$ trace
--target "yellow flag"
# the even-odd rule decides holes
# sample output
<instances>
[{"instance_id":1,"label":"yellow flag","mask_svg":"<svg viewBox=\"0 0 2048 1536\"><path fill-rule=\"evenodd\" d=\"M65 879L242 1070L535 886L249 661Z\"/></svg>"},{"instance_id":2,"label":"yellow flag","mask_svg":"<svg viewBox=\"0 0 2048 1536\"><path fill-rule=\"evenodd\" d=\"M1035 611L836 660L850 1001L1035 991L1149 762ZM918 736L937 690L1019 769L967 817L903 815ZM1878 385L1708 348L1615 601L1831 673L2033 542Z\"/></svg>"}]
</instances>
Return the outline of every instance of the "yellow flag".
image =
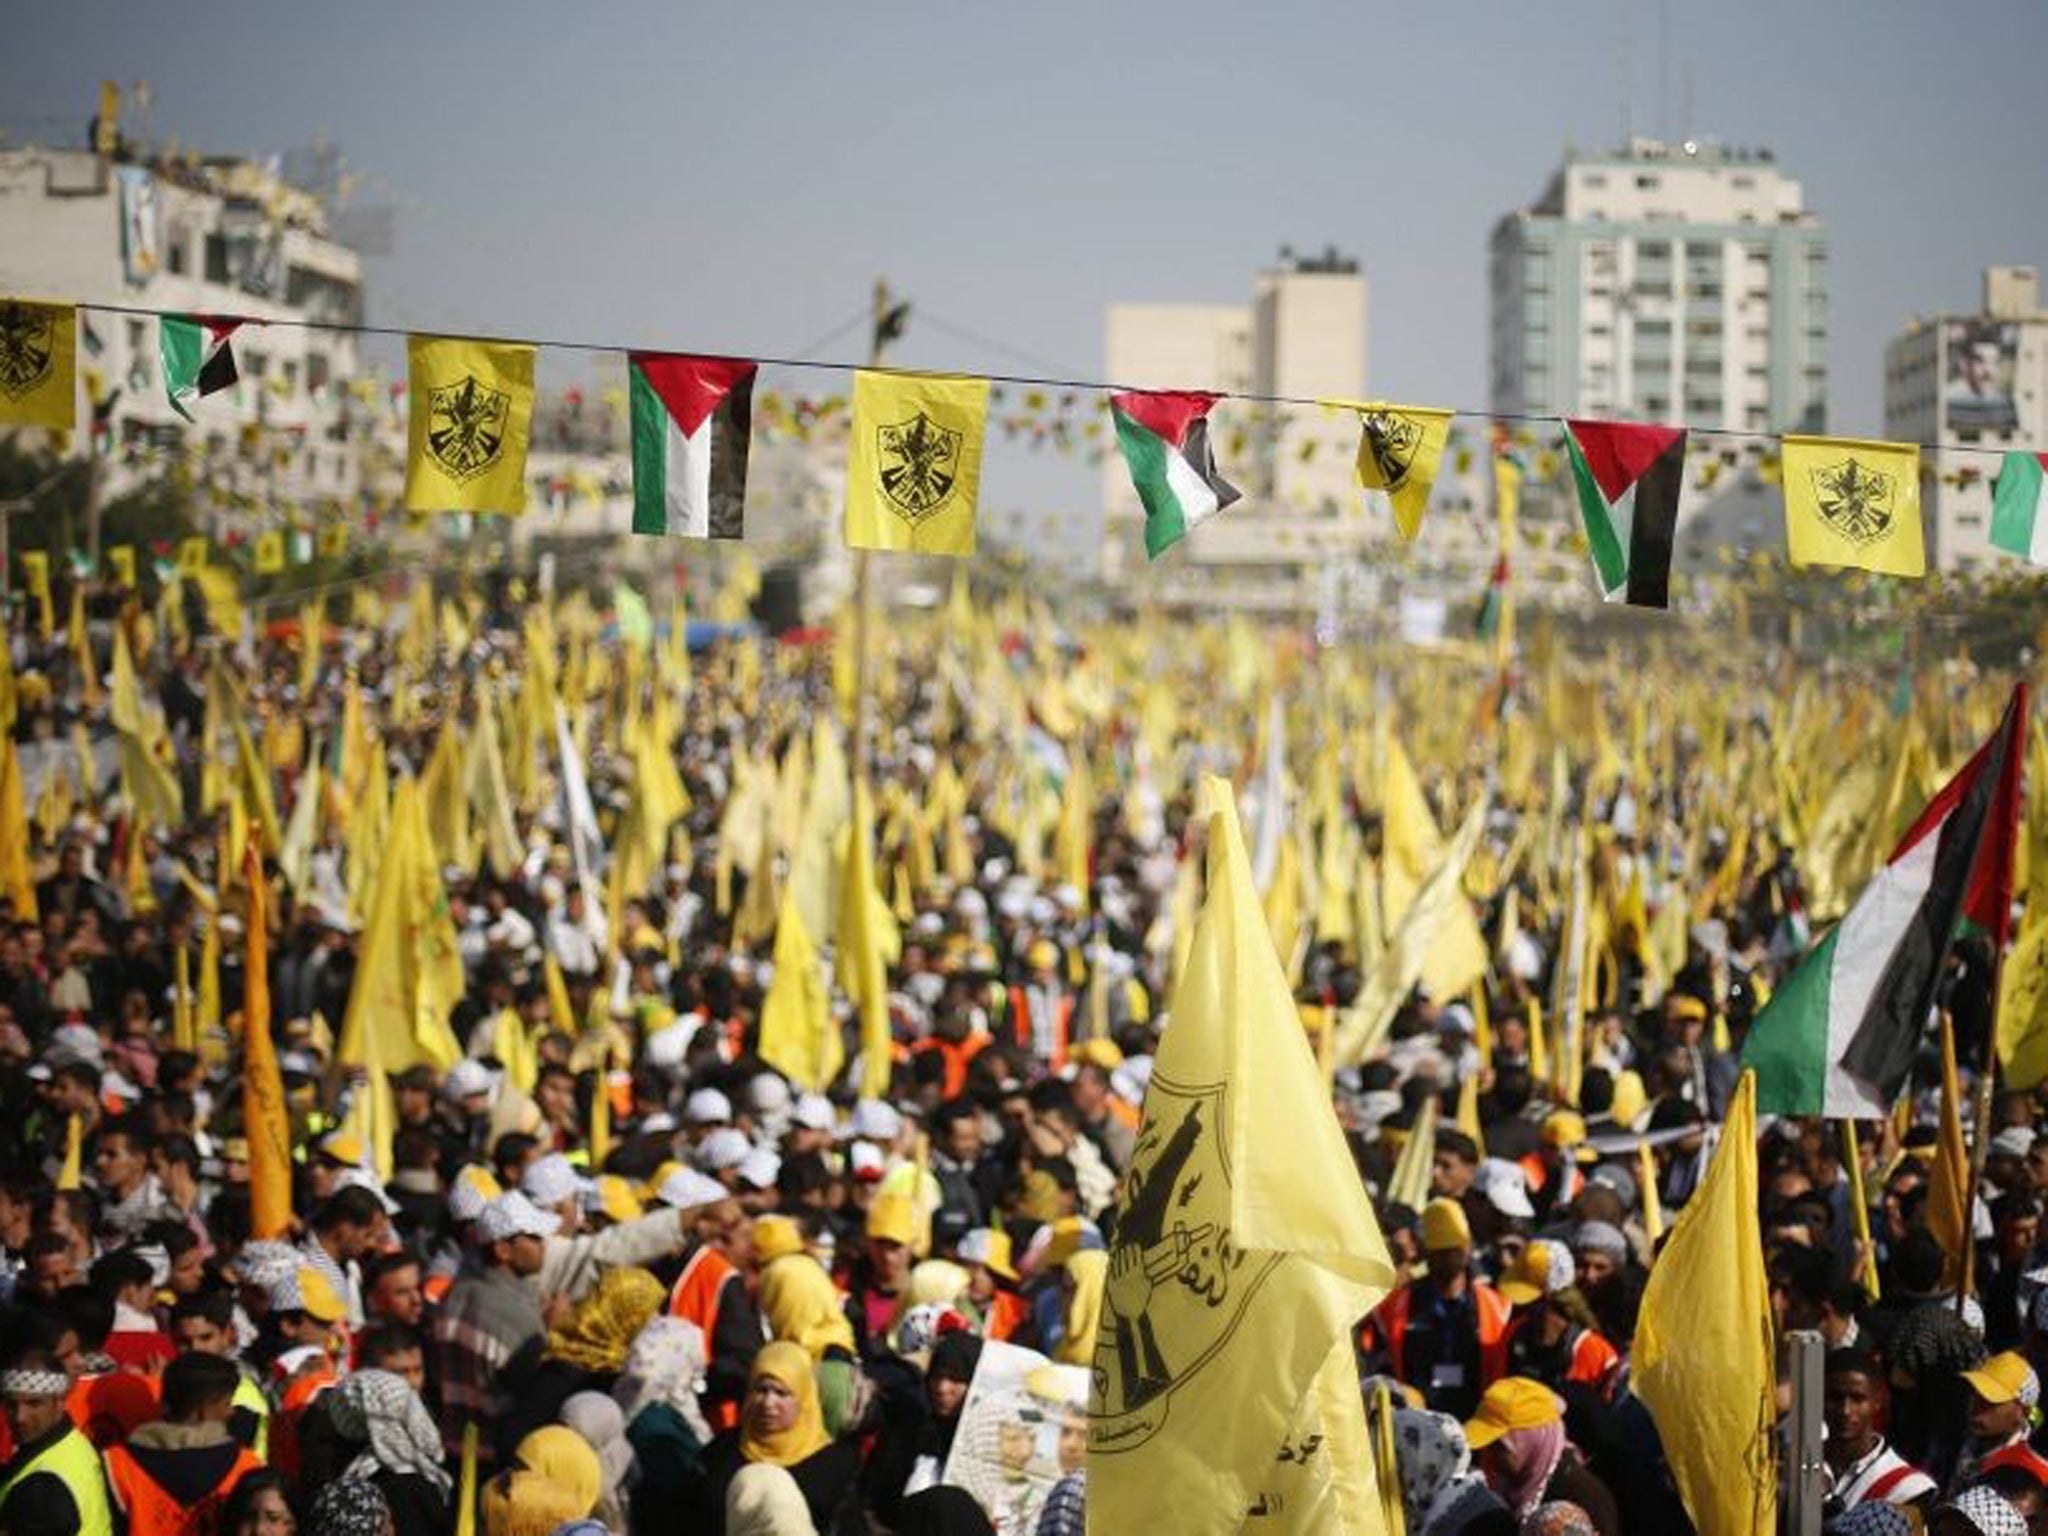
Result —
<instances>
[{"instance_id":1,"label":"yellow flag","mask_svg":"<svg viewBox=\"0 0 2048 1536\"><path fill-rule=\"evenodd\" d=\"M253 552L253 570L256 575L273 575L281 573L285 568L285 537L282 530L271 529L260 533L254 541Z\"/></svg>"},{"instance_id":2,"label":"yellow flag","mask_svg":"<svg viewBox=\"0 0 2048 1536\"><path fill-rule=\"evenodd\" d=\"M194 1007L195 1001L191 988L189 946L181 941L174 951L173 1045L176 1049L197 1054L199 1041Z\"/></svg>"},{"instance_id":3,"label":"yellow flag","mask_svg":"<svg viewBox=\"0 0 2048 1536\"><path fill-rule=\"evenodd\" d=\"M844 1052L838 1027L831 1017L828 992L816 950L793 893L785 892L776 921L772 979L761 1008L758 1054L802 1089L824 1092L842 1067Z\"/></svg>"},{"instance_id":4,"label":"yellow flag","mask_svg":"<svg viewBox=\"0 0 2048 1536\"><path fill-rule=\"evenodd\" d=\"M2048 1077L2048 912L2037 914L2030 906L2028 918L2006 960L2002 976L1997 1019L1997 1049L2008 1088L2030 1089ZM2042 789L2031 789L2035 797L2042 796Z\"/></svg>"},{"instance_id":5,"label":"yellow flag","mask_svg":"<svg viewBox=\"0 0 2048 1536\"><path fill-rule=\"evenodd\" d=\"M1134 1163L1119 1187L1108 1282L1093 1364L1089 1425L1089 1524L1093 1530L1234 1534L1252 1525L1265 1536L1299 1532L1376 1533L1386 1530L1353 1363L1351 1328L1394 1284L1393 1269L1291 997L1261 913L1228 782L1211 777L1203 784L1209 815L1208 892L1147 1093Z\"/></svg>"},{"instance_id":6,"label":"yellow flag","mask_svg":"<svg viewBox=\"0 0 2048 1536\"><path fill-rule=\"evenodd\" d=\"M37 602L38 637L47 642L53 633L54 625L53 600L49 571L49 556L45 551L27 550L17 556L25 589Z\"/></svg>"},{"instance_id":7,"label":"yellow flag","mask_svg":"<svg viewBox=\"0 0 2048 1536\"><path fill-rule=\"evenodd\" d=\"M1376 402L1362 404L1335 402L1358 412L1362 434L1355 467L1360 486L1387 492L1401 536L1412 541L1418 535L1444 451L1453 411Z\"/></svg>"},{"instance_id":8,"label":"yellow flag","mask_svg":"<svg viewBox=\"0 0 2048 1536\"><path fill-rule=\"evenodd\" d=\"M1969 1160L1963 1136L1961 1098L1952 1027L1945 1012L1941 1020L1942 1086L1937 1137L1924 1216L1929 1230L1940 1242L1944 1252L1943 1287L1952 1289L1964 1276L1966 1247L1970 1241L1970 1225L1966 1214L1970 1185Z\"/></svg>"},{"instance_id":9,"label":"yellow flag","mask_svg":"<svg viewBox=\"0 0 2048 1536\"><path fill-rule=\"evenodd\" d=\"M598 1048L589 1122L590 1167L593 1174L602 1172L612 1147L610 1050L609 1039L601 1042Z\"/></svg>"},{"instance_id":10,"label":"yellow flag","mask_svg":"<svg viewBox=\"0 0 2048 1536\"><path fill-rule=\"evenodd\" d=\"M76 311L71 306L0 299L0 423L70 432L76 424Z\"/></svg>"},{"instance_id":11,"label":"yellow flag","mask_svg":"<svg viewBox=\"0 0 2048 1536\"><path fill-rule=\"evenodd\" d=\"M1402 1204L1418 1212L1430 1197L1440 1108L1438 1098L1434 1095L1426 1099L1407 1132L1385 1190L1387 1204ZM1477 1074L1468 1074L1467 1081L1476 1083Z\"/></svg>"},{"instance_id":12,"label":"yellow flag","mask_svg":"<svg viewBox=\"0 0 2048 1536\"><path fill-rule=\"evenodd\" d=\"M267 889L260 858L251 849L243 867L249 893L245 969L243 1111L250 1161L251 1235L261 1239L277 1238L288 1232L292 1220L290 1127L272 1033L268 986Z\"/></svg>"},{"instance_id":13,"label":"yellow flag","mask_svg":"<svg viewBox=\"0 0 2048 1536\"><path fill-rule=\"evenodd\" d=\"M893 918L875 883L873 850L873 813L870 793L864 779L856 779L853 792L853 813L840 880L835 964L840 986L858 1010L863 1063L861 1095L879 1098L887 1093L891 1070L891 1034L887 1000L887 966L894 960L901 941Z\"/></svg>"},{"instance_id":14,"label":"yellow flag","mask_svg":"<svg viewBox=\"0 0 2048 1536\"><path fill-rule=\"evenodd\" d=\"M862 372L855 377L844 536L849 547L947 555L971 555L975 549L975 513L989 386L985 379Z\"/></svg>"},{"instance_id":15,"label":"yellow flag","mask_svg":"<svg viewBox=\"0 0 2048 1536\"><path fill-rule=\"evenodd\" d=\"M37 921L38 911L30 852L31 843L26 808L25 779L11 732L0 731L0 898L10 900L15 921Z\"/></svg>"},{"instance_id":16,"label":"yellow flag","mask_svg":"<svg viewBox=\"0 0 2048 1536\"><path fill-rule=\"evenodd\" d=\"M1754 1072L1745 1072L1734 1095L1707 1175L1678 1218L1644 1290L1635 1344L1634 1389L1653 1416L1678 1488L1700 1536L1747 1536L1776 1527L1775 1406L1771 1316L1758 1215Z\"/></svg>"},{"instance_id":17,"label":"yellow flag","mask_svg":"<svg viewBox=\"0 0 2048 1536\"><path fill-rule=\"evenodd\" d=\"M1381 876L1383 921L1398 926L1418 897L1418 892L1444 860L1444 844L1407 754L1397 739L1388 739L1382 787L1384 850ZM1470 902L1455 882L1442 894L1444 905L1435 922L1417 935L1425 944L1422 972L1407 985L1419 979L1438 999L1460 995L1485 973L1488 953Z\"/></svg>"},{"instance_id":18,"label":"yellow flag","mask_svg":"<svg viewBox=\"0 0 2048 1536\"><path fill-rule=\"evenodd\" d=\"M461 1446L460 1475L456 1507L456 1536L476 1536L478 1496L480 1427L474 1419L464 1425Z\"/></svg>"},{"instance_id":19,"label":"yellow flag","mask_svg":"<svg viewBox=\"0 0 2048 1536\"><path fill-rule=\"evenodd\" d=\"M409 342L409 459L405 495L407 508L419 512L466 511L515 514L524 511L526 462L534 395L534 347L417 336Z\"/></svg>"},{"instance_id":20,"label":"yellow flag","mask_svg":"<svg viewBox=\"0 0 2048 1536\"><path fill-rule=\"evenodd\" d=\"M76 1190L82 1188L82 1156L83 1124L80 1115L72 1113L67 1118L65 1151L55 1185L58 1190Z\"/></svg>"},{"instance_id":21,"label":"yellow flag","mask_svg":"<svg viewBox=\"0 0 2048 1536\"><path fill-rule=\"evenodd\" d=\"M177 547L176 564L181 576L195 575L200 571L206 569L209 563L209 548L207 539L201 535L180 540Z\"/></svg>"},{"instance_id":22,"label":"yellow flag","mask_svg":"<svg viewBox=\"0 0 2048 1536\"><path fill-rule=\"evenodd\" d=\"M349 529L345 522L332 522L322 527L317 537L317 551L322 559L342 559L347 554Z\"/></svg>"},{"instance_id":23,"label":"yellow flag","mask_svg":"<svg viewBox=\"0 0 2048 1536\"><path fill-rule=\"evenodd\" d=\"M137 586L136 550L132 543L110 547L107 551L108 563L121 587L132 589Z\"/></svg>"},{"instance_id":24,"label":"yellow flag","mask_svg":"<svg viewBox=\"0 0 2048 1536\"><path fill-rule=\"evenodd\" d=\"M1788 435L1784 440L1783 474L1788 552L1793 567L1816 565L1856 568L1916 578L1925 575L1917 445Z\"/></svg>"}]
</instances>

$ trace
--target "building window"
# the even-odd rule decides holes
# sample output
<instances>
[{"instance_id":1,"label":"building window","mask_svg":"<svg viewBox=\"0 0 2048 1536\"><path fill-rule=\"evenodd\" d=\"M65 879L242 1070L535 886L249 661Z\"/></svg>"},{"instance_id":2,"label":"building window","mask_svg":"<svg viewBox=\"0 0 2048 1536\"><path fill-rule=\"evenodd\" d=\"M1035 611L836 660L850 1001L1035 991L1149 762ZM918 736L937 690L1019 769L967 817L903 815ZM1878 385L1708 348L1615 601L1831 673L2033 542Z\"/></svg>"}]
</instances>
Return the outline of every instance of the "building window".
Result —
<instances>
[{"instance_id":1,"label":"building window","mask_svg":"<svg viewBox=\"0 0 2048 1536\"><path fill-rule=\"evenodd\" d=\"M1651 174L1638 174L1635 179L1635 183L1638 190L1649 191L1658 189L1660 182L1658 176Z\"/></svg>"}]
</instances>

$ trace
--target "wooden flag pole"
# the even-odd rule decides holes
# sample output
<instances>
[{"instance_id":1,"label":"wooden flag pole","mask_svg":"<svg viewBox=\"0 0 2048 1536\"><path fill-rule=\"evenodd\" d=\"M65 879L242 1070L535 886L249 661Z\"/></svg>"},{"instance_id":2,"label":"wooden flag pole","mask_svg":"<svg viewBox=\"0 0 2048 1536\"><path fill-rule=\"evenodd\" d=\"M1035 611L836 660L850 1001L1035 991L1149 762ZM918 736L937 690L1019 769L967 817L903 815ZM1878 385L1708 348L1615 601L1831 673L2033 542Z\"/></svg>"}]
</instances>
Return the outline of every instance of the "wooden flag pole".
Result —
<instances>
[{"instance_id":1,"label":"wooden flag pole","mask_svg":"<svg viewBox=\"0 0 2048 1536\"><path fill-rule=\"evenodd\" d=\"M872 552L866 549L855 550L855 705L853 767L856 780L867 781L871 771L873 727L872 672L873 597L871 568ZM891 309L891 292L885 279L878 278L874 284L869 365L879 366L888 341L887 322Z\"/></svg>"},{"instance_id":2,"label":"wooden flag pole","mask_svg":"<svg viewBox=\"0 0 2048 1536\"><path fill-rule=\"evenodd\" d=\"M1844 1118L1841 1123L1844 1162L1849 1181L1851 1209L1856 1235L1863 1253L1859 1267L1864 1288L1873 1302L1881 1300L1881 1288L1870 1224L1856 1122L1851 1118Z\"/></svg>"}]
</instances>

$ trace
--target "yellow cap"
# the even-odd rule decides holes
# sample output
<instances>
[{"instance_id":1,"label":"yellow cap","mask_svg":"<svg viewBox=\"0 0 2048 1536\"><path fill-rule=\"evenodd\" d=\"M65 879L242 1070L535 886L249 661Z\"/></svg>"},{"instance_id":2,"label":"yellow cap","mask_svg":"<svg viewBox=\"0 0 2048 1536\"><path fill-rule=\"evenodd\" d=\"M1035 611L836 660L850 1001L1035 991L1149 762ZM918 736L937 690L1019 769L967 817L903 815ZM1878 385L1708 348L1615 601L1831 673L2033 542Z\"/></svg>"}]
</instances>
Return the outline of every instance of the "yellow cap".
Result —
<instances>
[{"instance_id":1,"label":"yellow cap","mask_svg":"<svg viewBox=\"0 0 2048 1536\"><path fill-rule=\"evenodd\" d=\"M1027 966L1033 969L1051 969L1057 965L1059 954L1057 947L1050 940L1038 939L1028 946L1025 957Z\"/></svg>"},{"instance_id":2,"label":"yellow cap","mask_svg":"<svg viewBox=\"0 0 2048 1536\"><path fill-rule=\"evenodd\" d=\"M1486 1390L1476 1414L1464 1426L1469 1447L1475 1451L1516 1430L1540 1427L1561 1420L1563 1403L1550 1389L1538 1381L1521 1377L1505 1377Z\"/></svg>"},{"instance_id":3,"label":"yellow cap","mask_svg":"<svg viewBox=\"0 0 2048 1536\"><path fill-rule=\"evenodd\" d=\"M1633 1126L1647 1104L1646 1090L1640 1075L1631 1069L1623 1069L1614 1075L1613 1095L1609 1113L1613 1123L1622 1126Z\"/></svg>"},{"instance_id":4,"label":"yellow cap","mask_svg":"<svg viewBox=\"0 0 2048 1536\"><path fill-rule=\"evenodd\" d=\"M485 1201L497 1199L504 1193L503 1187L490 1169L478 1164L471 1164L464 1167L457 1176L457 1182L468 1185L472 1191Z\"/></svg>"},{"instance_id":5,"label":"yellow cap","mask_svg":"<svg viewBox=\"0 0 2048 1536\"><path fill-rule=\"evenodd\" d=\"M2002 1404L2016 1401L2029 1408L2035 1406L2039 1397L2039 1383L2037 1375L2024 1356L2017 1351L2006 1351L1993 1356L1975 1369L1961 1372L1962 1378L1987 1403Z\"/></svg>"},{"instance_id":6,"label":"yellow cap","mask_svg":"<svg viewBox=\"0 0 2048 1536\"><path fill-rule=\"evenodd\" d=\"M365 1149L361 1137L353 1131L338 1130L322 1138L318 1145L320 1155L347 1166L358 1167L365 1163Z\"/></svg>"},{"instance_id":7,"label":"yellow cap","mask_svg":"<svg viewBox=\"0 0 2048 1536\"><path fill-rule=\"evenodd\" d=\"M606 1216L615 1223L623 1223L637 1219L645 1212L629 1181L618 1175L606 1174L600 1176L597 1182L601 1206Z\"/></svg>"},{"instance_id":8,"label":"yellow cap","mask_svg":"<svg viewBox=\"0 0 2048 1536\"><path fill-rule=\"evenodd\" d=\"M1538 1135L1544 1144L1557 1148L1571 1148L1587 1140L1587 1130L1584 1118L1574 1111L1561 1109L1554 1111L1543 1120Z\"/></svg>"},{"instance_id":9,"label":"yellow cap","mask_svg":"<svg viewBox=\"0 0 2048 1536\"><path fill-rule=\"evenodd\" d=\"M916 1230L912 1198L908 1193L887 1192L877 1195L869 1210L866 1222L866 1236L872 1240L893 1241L908 1246L913 1242Z\"/></svg>"},{"instance_id":10,"label":"yellow cap","mask_svg":"<svg viewBox=\"0 0 2048 1536\"><path fill-rule=\"evenodd\" d=\"M804 1241L797 1223L790 1217L779 1215L764 1215L756 1218L753 1227L753 1246L757 1262L764 1266L777 1258L804 1251ZM872 1216L870 1217L870 1231L872 1236Z\"/></svg>"},{"instance_id":11,"label":"yellow cap","mask_svg":"<svg viewBox=\"0 0 2048 1536\"><path fill-rule=\"evenodd\" d=\"M1123 1063L1124 1057L1119 1047L1111 1040L1104 1038L1096 1038L1081 1042L1070 1049L1069 1056L1074 1062L1093 1064L1105 1071L1113 1071Z\"/></svg>"},{"instance_id":12,"label":"yellow cap","mask_svg":"<svg viewBox=\"0 0 2048 1536\"><path fill-rule=\"evenodd\" d=\"M1563 1287L1570 1277L1563 1272L1569 1263L1569 1253L1558 1245L1547 1241L1539 1240L1527 1243L1498 1283L1497 1288L1513 1305L1526 1305ZM1557 1262L1560 1255L1564 1255L1564 1264Z\"/></svg>"},{"instance_id":13,"label":"yellow cap","mask_svg":"<svg viewBox=\"0 0 2048 1536\"><path fill-rule=\"evenodd\" d=\"M302 1311L319 1322L332 1323L342 1321L347 1315L346 1305L332 1285L318 1270L308 1266L301 1266L298 1276L298 1285Z\"/></svg>"},{"instance_id":14,"label":"yellow cap","mask_svg":"<svg viewBox=\"0 0 2048 1536\"><path fill-rule=\"evenodd\" d=\"M1674 1018L1691 1022L1705 1022L1709 1016L1708 1006L1704 1001L1688 994L1674 993L1668 996L1666 1006Z\"/></svg>"},{"instance_id":15,"label":"yellow cap","mask_svg":"<svg viewBox=\"0 0 2048 1536\"><path fill-rule=\"evenodd\" d=\"M1470 1247L1472 1243L1471 1229L1463 1208L1457 1201L1447 1198L1439 1198L1428 1202L1421 1214L1423 1245L1425 1252L1437 1252Z\"/></svg>"}]
</instances>

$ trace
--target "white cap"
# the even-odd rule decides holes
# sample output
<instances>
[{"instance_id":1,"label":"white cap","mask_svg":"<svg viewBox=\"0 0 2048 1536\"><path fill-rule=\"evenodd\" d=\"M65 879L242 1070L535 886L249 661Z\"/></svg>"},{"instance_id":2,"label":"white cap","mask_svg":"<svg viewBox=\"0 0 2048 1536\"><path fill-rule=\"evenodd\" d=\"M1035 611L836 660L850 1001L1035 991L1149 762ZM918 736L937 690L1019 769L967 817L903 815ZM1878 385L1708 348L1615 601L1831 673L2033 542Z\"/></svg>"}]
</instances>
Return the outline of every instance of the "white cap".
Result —
<instances>
[{"instance_id":1,"label":"white cap","mask_svg":"<svg viewBox=\"0 0 2048 1536\"><path fill-rule=\"evenodd\" d=\"M374 1173L361 1167L351 1166L340 1170L335 1182L335 1188L361 1188L370 1191L380 1202L387 1215L398 1215L402 1208L392 1199Z\"/></svg>"},{"instance_id":2,"label":"white cap","mask_svg":"<svg viewBox=\"0 0 2048 1536\"><path fill-rule=\"evenodd\" d=\"M792 1114L792 1124L809 1130L830 1131L836 1129L837 1119L836 1111L828 1098L821 1094L813 1092L807 1092L797 1097Z\"/></svg>"},{"instance_id":3,"label":"white cap","mask_svg":"<svg viewBox=\"0 0 2048 1536\"><path fill-rule=\"evenodd\" d=\"M449 1184L446 1198L451 1216L459 1225L474 1222L480 1218L490 1199L469 1174L471 1170L465 1169ZM486 1170L475 1168L475 1173L484 1174Z\"/></svg>"},{"instance_id":4,"label":"white cap","mask_svg":"<svg viewBox=\"0 0 2048 1536\"><path fill-rule=\"evenodd\" d=\"M774 1187L779 1176L781 1160L774 1152L764 1149L754 1149L738 1166L738 1176L742 1182L757 1190L764 1190Z\"/></svg>"},{"instance_id":5,"label":"white cap","mask_svg":"<svg viewBox=\"0 0 2048 1536\"><path fill-rule=\"evenodd\" d=\"M690 1093L685 1105L684 1118L686 1124L694 1126L729 1124L732 1119L732 1108L729 1098L722 1092L713 1088L702 1088Z\"/></svg>"},{"instance_id":6,"label":"white cap","mask_svg":"<svg viewBox=\"0 0 2048 1536\"><path fill-rule=\"evenodd\" d=\"M730 1193L723 1185L694 1169L677 1169L666 1178L656 1192L656 1198L665 1205L681 1210L687 1210L730 1198Z\"/></svg>"},{"instance_id":7,"label":"white cap","mask_svg":"<svg viewBox=\"0 0 2048 1536\"><path fill-rule=\"evenodd\" d=\"M853 1145L849 1150L849 1171L857 1178L867 1178L878 1179L882 1177L885 1167L884 1159L879 1149L865 1142Z\"/></svg>"},{"instance_id":8,"label":"white cap","mask_svg":"<svg viewBox=\"0 0 2048 1536\"><path fill-rule=\"evenodd\" d=\"M772 1115L789 1110L791 1097L788 1085L782 1078L772 1073L763 1072L749 1080L746 1091L746 1100L751 1110L757 1114Z\"/></svg>"},{"instance_id":9,"label":"white cap","mask_svg":"<svg viewBox=\"0 0 2048 1536\"><path fill-rule=\"evenodd\" d=\"M1533 1219L1536 1213L1529 1199L1526 1176L1518 1165L1501 1158L1486 1158L1480 1165L1474 1178L1485 1197L1502 1215L1518 1219Z\"/></svg>"},{"instance_id":10,"label":"white cap","mask_svg":"<svg viewBox=\"0 0 2048 1536\"><path fill-rule=\"evenodd\" d=\"M521 1192L514 1190L501 1195L487 1204L479 1220L479 1234L483 1242L491 1243L523 1235L552 1236L560 1227L560 1217L540 1210Z\"/></svg>"},{"instance_id":11,"label":"white cap","mask_svg":"<svg viewBox=\"0 0 2048 1536\"><path fill-rule=\"evenodd\" d=\"M678 1129L674 1116L666 1111L658 1111L649 1115L640 1123L639 1130L645 1134L672 1133Z\"/></svg>"},{"instance_id":12,"label":"white cap","mask_svg":"<svg viewBox=\"0 0 2048 1536\"><path fill-rule=\"evenodd\" d=\"M744 1162L753 1149L745 1133L733 1127L725 1126L713 1131L698 1145L696 1157L699 1166L706 1171L716 1172L737 1167Z\"/></svg>"},{"instance_id":13,"label":"white cap","mask_svg":"<svg viewBox=\"0 0 2048 1536\"><path fill-rule=\"evenodd\" d=\"M539 1207L553 1207L568 1199L582 1194L588 1182L564 1154L557 1152L542 1156L528 1167L521 1179L520 1190Z\"/></svg>"},{"instance_id":14,"label":"white cap","mask_svg":"<svg viewBox=\"0 0 2048 1536\"><path fill-rule=\"evenodd\" d=\"M443 1094L447 1099L454 1101L489 1092L491 1087L491 1073L482 1063L471 1058L464 1058L450 1067L443 1085Z\"/></svg>"},{"instance_id":15,"label":"white cap","mask_svg":"<svg viewBox=\"0 0 2048 1536\"><path fill-rule=\"evenodd\" d=\"M695 1030L689 1025L677 1022L648 1035L645 1044L643 1058L648 1065L664 1070L678 1069L682 1066Z\"/></svg>"},{"instance_id":16,"label":"white cap","mask_svg":"<svg viewBox=\"0 0 2048 1536\"><path fill-rule=\"evenodd\" d=\"M875 1099L862 1099L855 1105L848 1134L853 1138L885 1143L893 1142L900 1133L902 1122L899 1112L889 1104Z\"/></svg>"}]
</instances>

